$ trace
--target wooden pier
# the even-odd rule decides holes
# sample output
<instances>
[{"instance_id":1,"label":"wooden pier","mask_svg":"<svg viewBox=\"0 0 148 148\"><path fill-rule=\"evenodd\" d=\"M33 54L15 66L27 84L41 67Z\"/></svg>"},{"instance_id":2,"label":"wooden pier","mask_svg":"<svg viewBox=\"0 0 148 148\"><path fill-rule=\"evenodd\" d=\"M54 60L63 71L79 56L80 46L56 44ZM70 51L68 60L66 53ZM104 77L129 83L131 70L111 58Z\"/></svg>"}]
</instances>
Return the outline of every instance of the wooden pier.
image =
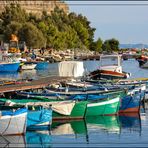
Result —
<instances>
[{"instance_id":1,"label":"wooden pier","mask_svg":"<svg viewBox=\"0 0 148 148\"><path fill-rule=\"evenodd\" d=\"M25 82L21 84L16 84L8 85L0 86L0 93L12 92L17 91L25 90L34 89L43 88L49 85L50 84L57 82L60 82L65 81L69 79L71 79L71 77L63 77L51 76L53 77L48 77L42 78L38 80L34 80L27 82Z\"/></svg>"},{"instance_id":2,"label":"wooden pier","mask_svg":"<svg viewBox=\"0 0 148 148\"><path fill-rule=\"evenodd\" d=\"M100 55L85 55L83 56L84 55L75 57L75 59L84 61L87 60L100 60Z\"/></svg>"}]
</instances>

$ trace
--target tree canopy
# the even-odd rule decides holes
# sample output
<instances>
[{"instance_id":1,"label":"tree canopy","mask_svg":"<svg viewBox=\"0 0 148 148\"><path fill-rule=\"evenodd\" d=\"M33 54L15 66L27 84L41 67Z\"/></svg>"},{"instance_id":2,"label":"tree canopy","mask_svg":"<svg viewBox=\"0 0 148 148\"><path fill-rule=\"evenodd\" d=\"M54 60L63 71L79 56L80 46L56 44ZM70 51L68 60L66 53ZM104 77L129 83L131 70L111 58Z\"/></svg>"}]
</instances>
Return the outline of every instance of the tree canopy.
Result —
<instances>
[{"instance_id":1,"label":"tree canopy","mask_svg":"<svg viewBox=\"0 0 148 148\"><path fill-rule=\"evenodd\" d=\"M59 50L78 48L81 49L88 49L96 51L109 50L118 50L118 47L119 43L116 39L106 40L103 44L103 41L99 37L97 41L94 41L94 34L96 29L90 26L90 22L86 17L81 15L82 14L77 14L73 12L67 14L61 9L57 7L52 11L50 15L45 11L43 11L41 18L36 15L31 13L29 14L17 4L12 4L10 5L5 7L4 11L0 14L0 27L1 25L0 33L4 35L4 41L9 41L10 35L13 34L17 35L20 41L25 41L27 46L30 47L35 48L39 48L47 46L52 46L54 49Z\"/></svg>"}]
</instances>

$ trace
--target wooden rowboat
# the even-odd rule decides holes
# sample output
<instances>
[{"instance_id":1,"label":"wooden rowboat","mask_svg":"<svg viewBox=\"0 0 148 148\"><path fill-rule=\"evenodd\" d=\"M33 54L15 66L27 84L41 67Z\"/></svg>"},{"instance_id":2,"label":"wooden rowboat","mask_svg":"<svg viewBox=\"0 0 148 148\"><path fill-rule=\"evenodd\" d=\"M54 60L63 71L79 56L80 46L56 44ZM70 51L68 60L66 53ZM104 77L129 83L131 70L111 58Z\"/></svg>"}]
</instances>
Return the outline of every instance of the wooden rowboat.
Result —
<instances>
[{"instance_id":1,"label":"wooden rowboat","mask_svg":"<svg viewBox=\"0 0 148 148\"><path fill-rule=\"evenodd\" d=\"M25 108L22 108L14 111L10 110L1 111L0 114L1 112L0 123L0 135L15 135L24 134L26 131L26 127L27 115L27 111L29 111Z\"/></svg>"}]
</instances>

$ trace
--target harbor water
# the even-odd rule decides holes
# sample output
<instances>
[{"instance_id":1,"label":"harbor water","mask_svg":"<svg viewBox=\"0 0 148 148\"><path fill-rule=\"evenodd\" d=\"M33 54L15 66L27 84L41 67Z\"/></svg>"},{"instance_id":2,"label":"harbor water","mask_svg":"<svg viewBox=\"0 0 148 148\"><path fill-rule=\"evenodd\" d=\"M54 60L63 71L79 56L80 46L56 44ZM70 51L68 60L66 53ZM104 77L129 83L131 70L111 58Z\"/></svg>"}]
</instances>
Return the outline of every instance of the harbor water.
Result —
<instances>
[{"instance_id":1,"label":"harbor water","mask_svg":"<svg viewBox=\"0 0 148 148\"><path fill-rule=\"evenodd\" d=\"M0 137L0 147L12 147L10 146L17 147L58 147L148 147L148 110L147 109L145 113L142 110L140 114L125 114L121 116L96 116L88 117L84 120L53 122L51 128L47 131L38 131L34 132L29 130L24 136L8 136ZM45 70L29 70L23 71L19 73L4 73L0 74L0 78L9 78L13 79L28 78L37 79L41 77L52 76L58 75L57 70L57 63L49 64L49 68ZM148 78L148 69L139 68L138 62L133 59L123 61L122 66L124 71L131 73L131 78L137 78L141 77ZM86 72L87 73L96 69L99 67L99 61L84 61L84 64Z\"/></svg>"}]
</instances>

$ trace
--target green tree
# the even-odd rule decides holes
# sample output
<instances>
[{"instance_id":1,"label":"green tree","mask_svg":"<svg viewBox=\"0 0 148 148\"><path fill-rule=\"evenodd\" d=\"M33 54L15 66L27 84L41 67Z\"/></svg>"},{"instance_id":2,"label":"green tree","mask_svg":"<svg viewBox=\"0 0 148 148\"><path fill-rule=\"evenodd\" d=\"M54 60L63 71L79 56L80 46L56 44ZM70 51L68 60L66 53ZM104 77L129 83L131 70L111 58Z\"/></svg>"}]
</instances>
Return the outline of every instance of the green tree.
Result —
<instances>
[{"instance_id":1,"label":"green tree","mask_svg":"<svg viewBox=\"0 0 148 148\"><path fill-rule=\"evenodd\" d=\"M113 52L114 51L118 51L119 49L119 41L113 38L112 39L106 40L104 41L106 42L104 42L102 47L104 51Z\"/></svg>"},{"instance_id":2,"label":"green tree","mask_svg":"<svg viewBox=\"0 0 148 148\"><path fill-rule=\"evenodd\" d=\"M11 34L15 34L17 37L19 33L20 28L21 30L22 24L18 22L13 21L8 25L7 25L5 30L4 33L5 37L4 35L6 41L9 41L10 39Z\"/></svg>"},{"instance_id":3,"label":"green tree","mask_svg":"<svg viewBox=\"0 0 148 148\"><path fill-rule=\"evenodd\" d=\"M94 43L96 44L96 48L95 51L100 52L102 51L103 40L102 42L101 38L97 38L99 39Z\"/></svg>"},{"instance_id":4,"label":"green tree","mask_svg":"<svg viewBox=\"0 0 148 148\"><path fill-rule=\"evenodd\" d=\"M9 24L13 21L17 22L22 23L26 22L28 18L28 14L26 13L24 9L23 10L19 4L9 4L11 5L7 5L2 13L1 12L0 19L4 20L3 21L3 25L5 26Z\"/></svg>"},{"instance_id":5,"label":"green tree","mask_svg":"<svg viewBox=\"0 0 148 148\"><path fill-rule=\"evenodd\" d=\"M31 23L27 22L27 24L26 22L20 30L19 35L19 36L21 40L26 41L26 44L30 47L35 48L39 48L45 46L46 41L45 37L44 37L42 32L34 25Z\"/></svg>"},{"instance_id":6,"label":"green tree","mask_svg":"<svg viewBox=\"0 0 148 148\"><path fill-rule=\"evenodd\" d=\"M113 38L109 40L109 44L110 44L112 50L114 51L118 51L119 49L119 41L116 39Z\"/></svg>"},{"instance_id":7,"label":"green tree","mask_svg":"<svg viewBox=\"0 0 148 148\"><path fill-rule=\"evenodd\" d=\"M112 52L111 47L108 40L104 41L104 42L102 46L103 51L108 52Z\"/></svg>"}]
</instances>

